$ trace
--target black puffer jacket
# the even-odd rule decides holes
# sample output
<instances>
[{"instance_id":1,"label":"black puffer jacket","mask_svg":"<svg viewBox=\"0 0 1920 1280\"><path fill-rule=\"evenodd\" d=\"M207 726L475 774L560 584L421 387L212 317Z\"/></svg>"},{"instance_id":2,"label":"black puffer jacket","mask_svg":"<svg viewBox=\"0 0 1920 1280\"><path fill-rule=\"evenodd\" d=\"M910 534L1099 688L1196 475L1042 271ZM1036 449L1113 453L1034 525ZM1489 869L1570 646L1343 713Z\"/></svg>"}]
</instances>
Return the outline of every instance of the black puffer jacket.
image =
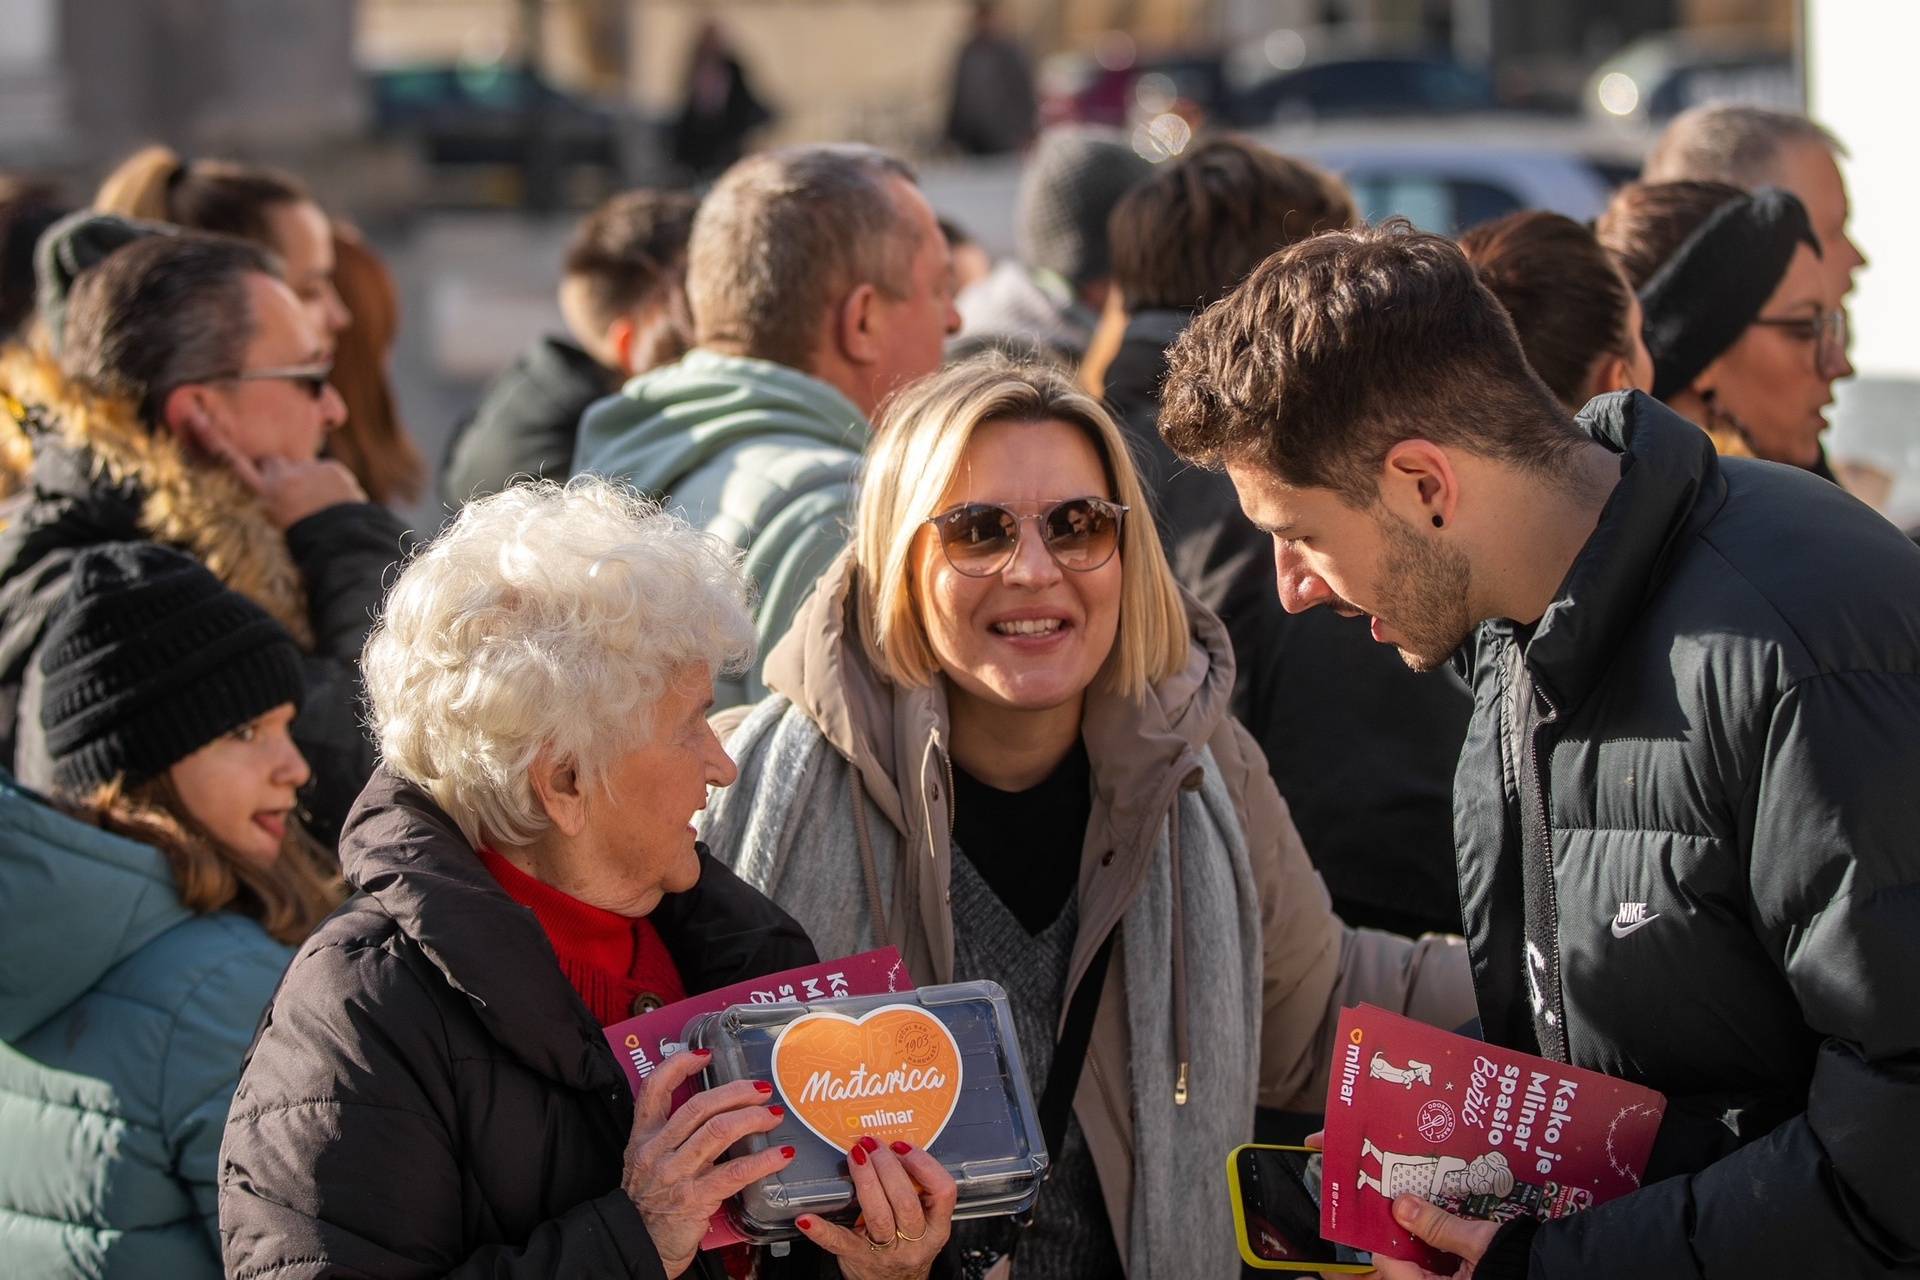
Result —
<instances>
[{"instance_id":1,"label":"black puffer jacket","mask_svg":"<svg viewBox=\"0 0 1920 1280\"><path fill-rule=\"evenodd\" d=\"M455 511L475 497L497 492L518 474L565 481L570 475L582 415L593 403L619 390L620 378L573 342L552 336L540 339L489 384L473 414L455 430L447 446L439 485L444 503Z\"/></svg>"},{"instance_id":2,"label":"black puffer jacket","mask_svg":"<svg viewBox=\"0 0 1920 1280\"><path fill-rule=\"evenodd\" d=\"M314 778L302 794L303 818L311 832L329 848L375 764L374 746L363 727L358 660L382 597L387 570L405 555L409 532L397 516L382 506L364 502L335 504L297 523L281 534L256 513L199 495L197 504L184 498L168 506L185 530L176 547L207 562L225 584L283 616L264 576L238 567L220 548L284 539L285 552L271 558L289 563L304 599L304 616L289 620L300 639L306 695L292 732ZM0 766L11 767L23 783L45 787L51 778L39 730L39 684L33 661L51 613L62 598L71 561L82 550L105 542L153 539L147 520L149 491L135 477L113 484L94 453L44 431L35 438L35 458L21 490L6 501L0 540Z\"/></svg>"},{"instance_id":3,"label":"black puffer jacket","mask_svg":"<svg viewBox=\"0 0 1920 1280\"><path fill-rule=\"evenodd\" d=\"M1340 617L1328 608L1289 615L1278 600L1272 539L1246 519L1228 477L1183 461L1160 438L1157 426L1166 349L1192 318L1187 311L1155 310L1133 316L1106 376L1106 398L1120 419L1155 510L1174 574L1228 627L1237 666L1232 711L1257 740L1310 854L1345 922L1410 934L1461 929L1455 884L1451 808L1452 778L1471 705L1466 692L1451 672L1415 674L1388 647L1371 642L1364 619Z\"/></svg>"},{"instance_id":4,"label":"black puffer jacket","mask_svg":"<svg viewBox=\"0 0 1920 1280\"><path fill-rule=\"evenodd\" d=\"M229 1114L219 1174L221 1237L229 1277L655 1277L663 1274L641 1218L620 1187L623 1151L632 1125L632 1099L600 1029L565 979L541 926L493 881L451 820L423 791L381 770L354 809L342 849L344 872L359 893L324 924L298 953L264 1019ZM702 878L691 892L666 897L652 916L689 990L697 992L816 960L812 945L791 918L702 852Z\"/></svg>"},{"instance_id":5,"label":"black puffer jacket","mask_svg":"<svg viewBox=\"0 0 1920 1280\"><path fill-rule=\"evenodd\" d=\"M1624 455L1622 480L1533 634L1509 622L1486 623L1462 652L1477 702L1456 785L1460 878L1478 998L1487 1038L1649 1085L1671 1098L1645 1189L1627 1199L1538 1229L1529 1252L1528 1276L1886 1276L1920 1268L1920 858L1920 551L1878 515L1819 478L1785 466L1716 457L1705 434L1639 393L1597 399L1581 416L1596 439ZM1510 1275L1502 1255L1476 1274Z\"/></svg>"}]
</instances>

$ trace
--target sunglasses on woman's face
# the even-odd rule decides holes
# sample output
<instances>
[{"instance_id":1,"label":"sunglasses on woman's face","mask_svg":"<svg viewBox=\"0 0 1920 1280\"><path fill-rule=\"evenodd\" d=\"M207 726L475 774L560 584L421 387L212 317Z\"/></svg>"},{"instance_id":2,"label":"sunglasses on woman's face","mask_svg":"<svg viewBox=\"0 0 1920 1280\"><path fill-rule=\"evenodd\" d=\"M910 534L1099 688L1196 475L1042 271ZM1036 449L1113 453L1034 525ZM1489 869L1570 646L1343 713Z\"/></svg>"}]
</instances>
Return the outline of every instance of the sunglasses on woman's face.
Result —
<instances>
[{"instance_id":1,"label":"sunglasses on woman's face","mask_svg":"<svg viewBox=\"0 0 1920 1280\"><path fill-rule=\"evenodd\" d=\"M970 577L991 577L1003 571L1015 559L1025 523L1032 521L1038 525L1043 544L1061 569L1085 573L1104 566L1117 551L1122 517L1130 508L1095 496L1060 500L1038 510L1018 511L1004 505L966 502L930 517L949 565L957 572Z\"/></svg>"}]
</instances>

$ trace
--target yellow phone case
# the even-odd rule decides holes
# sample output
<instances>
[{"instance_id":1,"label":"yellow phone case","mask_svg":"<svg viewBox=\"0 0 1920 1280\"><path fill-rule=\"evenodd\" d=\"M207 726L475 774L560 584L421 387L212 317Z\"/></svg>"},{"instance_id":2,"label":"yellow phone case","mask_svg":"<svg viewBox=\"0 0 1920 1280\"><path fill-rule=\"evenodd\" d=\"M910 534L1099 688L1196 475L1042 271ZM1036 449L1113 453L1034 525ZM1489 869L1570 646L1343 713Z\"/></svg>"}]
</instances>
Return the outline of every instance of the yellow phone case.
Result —
<instances>
[{"instance_id":1,"label":"yellow phone case","mask_svg":"<svg viewBox=\"0 0 1920 1280\"><path fill-rule=\"evenodd\" d=\"M1238 1250L1244 1262L1253 1269L1334 1274L1366 1274L1375 1269L1368 1264L1287 1262L1262 1259L1252 1250L1238 1171L1238 1157L1240 1152L1247 1149L1268 1150L1311 1151L1307 1147L1248 1143L1235 1148L1227 1154L1226 1167Z\"/></svg>"}]
</instances>

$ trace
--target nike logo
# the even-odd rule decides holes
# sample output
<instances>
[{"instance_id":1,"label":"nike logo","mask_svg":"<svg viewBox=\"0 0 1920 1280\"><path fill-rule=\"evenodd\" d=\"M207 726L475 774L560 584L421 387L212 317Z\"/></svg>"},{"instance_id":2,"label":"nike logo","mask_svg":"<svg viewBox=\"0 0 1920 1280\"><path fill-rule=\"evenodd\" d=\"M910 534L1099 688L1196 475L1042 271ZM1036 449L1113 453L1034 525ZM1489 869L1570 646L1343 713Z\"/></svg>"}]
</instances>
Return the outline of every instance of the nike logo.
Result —
<instances>
[{"instance_id":1,"label":"nike logo","mask_svg":"<svg viewBox=\"0 0 1920 1280\"><path fill-rule=\"evenodd\" d=\"M1610 925L1611 934L1615 939L1623 938L1659 918L1659 913L1647 914L1646 903L1621 902L1617 912Z\"/></svg>"}]
</instances>

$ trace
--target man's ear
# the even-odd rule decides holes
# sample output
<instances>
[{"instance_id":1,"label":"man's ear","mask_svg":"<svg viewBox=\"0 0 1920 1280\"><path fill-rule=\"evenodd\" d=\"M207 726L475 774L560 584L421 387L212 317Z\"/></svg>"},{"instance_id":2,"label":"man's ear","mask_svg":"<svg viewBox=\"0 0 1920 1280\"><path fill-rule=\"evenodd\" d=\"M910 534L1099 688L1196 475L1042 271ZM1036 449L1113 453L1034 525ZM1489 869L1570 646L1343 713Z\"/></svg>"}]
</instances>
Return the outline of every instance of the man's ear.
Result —
<instances>
[{"instance_id":1,"label":"man's ear","mask_svg":"<svg viewBox=\"0 0 1920 1280\"><path fill-rule=\"evenodd\" d=\"M609 324L605 334L605 340L608 350L614 357L614 366L623 376L630 377L636 372L633 361L634 346L640 328L631 314L618 317Z\"/></svg>"},{"instance_id":2,"label":"man's ear","mask_svg":"<svg viewBox=\"0 0 1920 1280\"><path fill-rule=\"evenodd\" d=\"M1420 437L1401 441L1386 454L1380 482L1380 498L1390 511L1409 524L1443 528L1453 523L1459 499L1458 478L1447 452L1437 444Z\"/></svg>"},{"instance_id":3,"label":"man's ear","mask_svg":"<svg viewBox=\"0 0 1920 1280\"><path fill-rule=\"evenodd\" d=\"M586 799L577 767L571 759L560 757L550 749L542 749L536 756L529 771L529 780L538 802L555 828L568 837L577 837L586 827Z\"/></svg>"},{"instance_id":4,"label":"man's ear","mask_svg":"<svg viewBox=\"0 0 1920 1280\"><path fill-rule=\"evenodd\" d=\"M170 391L161 406L161 426L184 443L203 448L208 431L220 425L220 405L204 385L190 384L177 387Z\"/></svg>"},{"instance_id":5,"label":"man's ear","mask_svg":"<svg viewBox=\"0 0 1920 1280\"><path fill-rule=\"evenodd\" d=\"M1584 390L1586 400L1616 391L1634 389L1631 380L1631 367L1624 357L1614 354L1601 354L1593 367Z\"/></svg>"},{"instance_id":6,"label":"man's ear","mask_svg":"<svg viewBox=\"0 0 1920 1280\"><path fill-rule=\"evenodd\" d=\"M833 329L836 344L843 359L854 365L869 365L879 361L880 347L877 333L879 292L873 284L864 282L855 286L841 302L835 313Z\"/></svg>"}]
</instances>

